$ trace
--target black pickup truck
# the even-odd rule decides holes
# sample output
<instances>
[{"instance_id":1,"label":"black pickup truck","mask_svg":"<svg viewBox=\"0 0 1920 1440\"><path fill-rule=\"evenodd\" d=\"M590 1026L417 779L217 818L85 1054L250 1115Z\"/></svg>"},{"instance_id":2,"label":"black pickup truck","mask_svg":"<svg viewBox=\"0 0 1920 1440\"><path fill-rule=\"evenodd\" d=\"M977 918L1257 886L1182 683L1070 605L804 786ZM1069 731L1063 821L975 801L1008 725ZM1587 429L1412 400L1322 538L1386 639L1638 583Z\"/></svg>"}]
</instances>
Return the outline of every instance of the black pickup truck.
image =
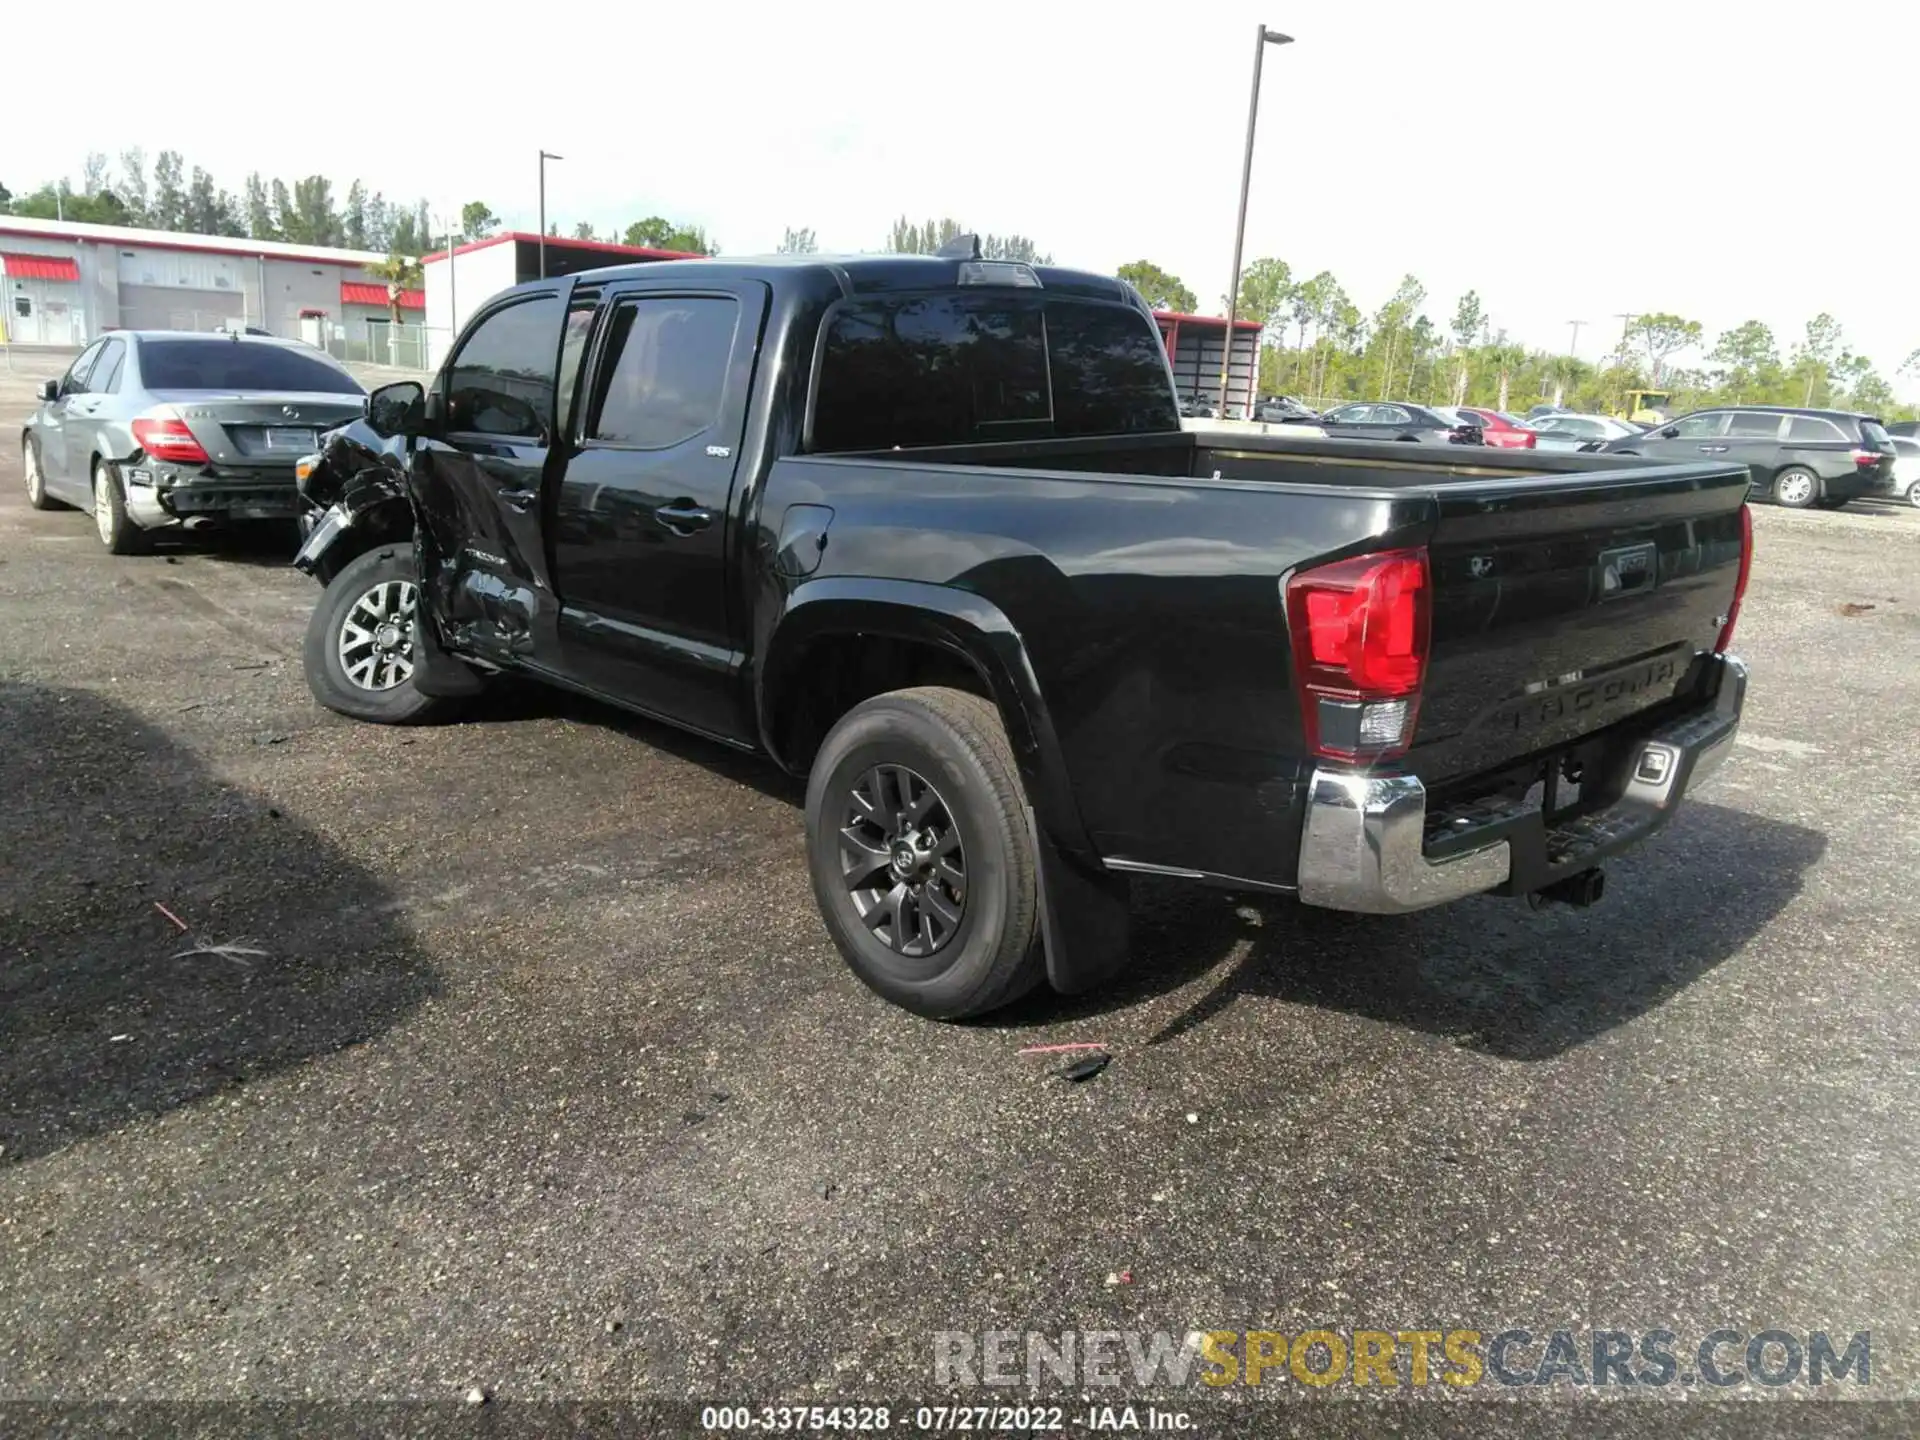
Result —
<instances>
[{"instance_id":1,"label":"black pickup truck","mask_svg":"<svg viewBox=\"0 0 1920 1440\"><path fill-rule=\"evenodd\" d=\"M982 260L964 245L942 255L639 264L518 286L486 302L431 385L387 386L303 468L310 532L296 564L327 586L306 638L306 674L321 704L371 722L421 722L505 672L562 684L752 752L808 780L805 818L811 877L825 925L858 976L890 999L931 1017L976 1015L1047 981L1064 992L1092 986L1125 959L1130 876L1177 876L1354 912L1400 913L1483 892L1594 901L1603 859L1654 831L1732 746L1747 672L1728 650L1751 559L1746 467L1182 430L1174 381L1150 312L1129 286L1094 274Z\"/></svg>"}]
</instances>

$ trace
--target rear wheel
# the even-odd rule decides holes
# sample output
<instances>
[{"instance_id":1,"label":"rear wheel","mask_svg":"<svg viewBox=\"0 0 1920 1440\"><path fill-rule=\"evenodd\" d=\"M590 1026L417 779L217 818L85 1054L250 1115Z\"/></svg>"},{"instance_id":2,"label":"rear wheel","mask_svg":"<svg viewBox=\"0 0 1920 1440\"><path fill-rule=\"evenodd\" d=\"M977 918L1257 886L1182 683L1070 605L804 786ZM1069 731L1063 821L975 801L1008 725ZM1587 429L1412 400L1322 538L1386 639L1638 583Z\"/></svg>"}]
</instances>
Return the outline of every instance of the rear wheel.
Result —
<instances>
[{"instance_id":1,"label":"rear wheel","mask_svg":"<svg viewBox=\"0 0 1920 1440\"><path fill-rule=\"evenodd\" d=\"M948 1020L977 1015L1009 1003L1036 985L1045 970L1039 931L1036 863L1015 761L998 713L988 700L956 689L925 687L885 693L848 711L827 736L812 767L806 810L809 867L815 896L829 932L855 975L886 999L924 1016Z\"/></svg>"},{"instance_id":2,"label":"rear wheel","mask_svg":"<svg viewBox=\"0 0 1920 1440\"><path fill-rule=\"evenodd\" d=\"M51 497L46 490L44 470L41 463L38 441L34 436L28 436L23 442L22 462L28 503L34 510L47 511L69 508L62 502Z\"/></svg>"},{"instance_id":3,"label":"rear wheel","mask_svg":"<svg viewBox=\"0 0 1920 1440\"><path fill-rule=\"evenodd\" d=\"M109 553L122 556L141 553L148 548L148 535L129 517L118 477L110 463L103 459L96 459L93 469L93 513L99 538Z\"/></svg>"},{"instance_id":4,"label":"rear wheel","mask_svg":"<svg viewBox=\"0 0 1920 1440\"><path fill-rule=\"evenodd\" d=\"M1909 485L1906 492L1906 498L1911 505L1920 508L1920 479Z\"/></svg>"},{"instance_id":5,"label":"rear wheel","mask_svg":"<svg viewBox=\"0 0 1920 1440\"><path fill-rule=\"evenodd\" d=\"M1790 466L1778 472L1775 477L1773 491L1776 502L1790 508L1809 508L1820 496L1820 486L1817 478L1811 470L1798 466Z\"/></svg>"},{"instance_id":6,"label":"rear wheel","mask_svg":"<svg viewBox=\"0 0 1920 1440\"><path fill-rule=\"evenodd\" d=\"M414 634L418 622L419 591L411 551L386 545L362 555L343 568L328 585L310 619L303 647L303 669L312 694L322 705L346 716L373 723L396 724L422 723L446 713L446 702L421 694L415 686Z\"/></svg>"}]
</instances>

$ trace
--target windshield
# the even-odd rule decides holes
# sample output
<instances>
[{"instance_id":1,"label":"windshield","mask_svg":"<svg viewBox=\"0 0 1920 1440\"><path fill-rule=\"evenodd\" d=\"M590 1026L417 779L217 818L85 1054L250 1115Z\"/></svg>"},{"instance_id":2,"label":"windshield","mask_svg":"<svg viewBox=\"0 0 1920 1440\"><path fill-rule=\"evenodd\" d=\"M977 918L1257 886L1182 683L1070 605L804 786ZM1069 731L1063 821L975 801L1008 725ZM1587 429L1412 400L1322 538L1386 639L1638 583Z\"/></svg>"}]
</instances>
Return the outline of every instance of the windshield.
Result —
<instances>
[{"instance_id":1,"label":"windshield","mask_svg":"<svg viewBox=\"0 0 1920 1440\"><path fill-rule=\"evenodd\" d=\"M236 340L179 340L144 340L139 342L140 380L148 390L182 390L298 392L361 395L364 391L352 377L315 353L280 344L254 344Z\"/></svg>"}]
</instances>

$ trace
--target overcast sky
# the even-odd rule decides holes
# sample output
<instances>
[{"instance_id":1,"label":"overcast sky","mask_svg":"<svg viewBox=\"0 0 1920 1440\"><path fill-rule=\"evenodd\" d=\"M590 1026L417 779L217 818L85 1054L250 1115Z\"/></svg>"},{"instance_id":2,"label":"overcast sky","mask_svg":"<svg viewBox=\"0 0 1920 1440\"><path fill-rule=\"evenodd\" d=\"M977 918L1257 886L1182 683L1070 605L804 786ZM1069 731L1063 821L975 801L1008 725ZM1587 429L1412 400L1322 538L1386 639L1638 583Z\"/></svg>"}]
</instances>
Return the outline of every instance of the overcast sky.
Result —
<instances>
[{"instance_id":1,"label":"overcast sky","mask_svg":"<svg viewBox=\"0 0 1920 1440\"><path fill-rule=\"evenodd\" d=\"M290 177L315 171L447 208L480 197L514 227L534 228L538 147L567 157L549 168L548 219L611 228L652 212L702 224L730 255L771 249L787 225L814 227L825 250L878 249L894 217L954 216L976 230L1028 234L1060 262L1104 271L1146 257L1183 278L1213 311L1227 285L1254 29L1261 21L1298 39L1268 51L1246 255L1280 255L1301 275L1329 268L1367 313L1411 270L1430 292L1425 311L1444 327L1462 290L1477 288L1493 323L1527 344L1564 350L1580 318L1579 355L1592 360L1618 335L1620 311L1672 310L1718 330L1757 316L1787 345L1823 309L1908 397L1920 383L1892 371L1920 341L1910 266L1920 245L1907 177L1920 7L1828 0L1818 5L1692 0L1608 7L1487 0L1446 7L1410 0L1152 4L679 3L579 0L549 8L406 4L403 36L373 10L322 11L190 0L95 3L98 34L132 26L168 52L172 76L133 107L82 101L78 72L45 46L9 49L10 113L43 121L0 126L0 179L18 193L64 170L77 182L85 150L176 149L236 192L249 169Z\"/></svg>"}]
</instances>

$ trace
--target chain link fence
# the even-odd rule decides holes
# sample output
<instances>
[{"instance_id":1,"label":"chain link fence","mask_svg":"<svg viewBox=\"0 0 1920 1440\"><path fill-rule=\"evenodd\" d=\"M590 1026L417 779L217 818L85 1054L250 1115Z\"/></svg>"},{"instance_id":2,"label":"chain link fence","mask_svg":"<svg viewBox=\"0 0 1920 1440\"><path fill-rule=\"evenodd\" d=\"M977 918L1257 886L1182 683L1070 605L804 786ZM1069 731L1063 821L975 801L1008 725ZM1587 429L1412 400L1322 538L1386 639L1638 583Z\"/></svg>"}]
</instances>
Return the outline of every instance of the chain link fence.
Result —
<instances>
[{"instance_id":1,"label":"chain link fence","mask_svg":"<svg viewBox=\"0 0 1920 1440\"><path fill-rule=\"evenodd\" d=\"M327 323L323 348L336 359L348 364L371 365L419 371L428 370L430 357L443 351L450 339L445 328L367 320Z\"/></svg>"}]
</instances>

